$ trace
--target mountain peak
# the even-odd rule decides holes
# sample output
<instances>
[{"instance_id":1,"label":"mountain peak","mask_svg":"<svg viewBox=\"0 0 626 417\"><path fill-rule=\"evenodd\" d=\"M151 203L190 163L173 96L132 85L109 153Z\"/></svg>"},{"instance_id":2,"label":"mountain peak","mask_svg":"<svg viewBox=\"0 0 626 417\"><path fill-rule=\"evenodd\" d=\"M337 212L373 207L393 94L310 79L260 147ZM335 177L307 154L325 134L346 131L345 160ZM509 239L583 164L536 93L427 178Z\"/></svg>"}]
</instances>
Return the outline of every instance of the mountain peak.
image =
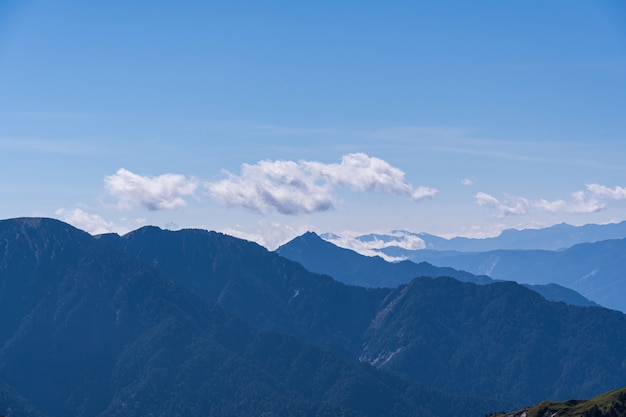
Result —
<instances>
[{"instance_id":1,"label":"mountain peak","mask_svg":"<svg viewBox=\"0 0 626 417\"><path fill-rule=\"evenodd\" d=\"M0 220L0 224L5 225L19 225L19 226L32 228L60 226L64 227L68 227L75 228L68 224L56 219L44 217L19 217L15 218Z\"/></svg>"},{"instance_id":2,"label":"mountain peak","mask_svg":"<svg viewBox=\"0 0 626 417\"><path fill-rule=\"evenodd\" d=\"M77 241L82 239L91 238L91 235L71 225L56 219L43 217L21 217L3 220L0 220L0 234L8 234L27 237L25 239L30 241L35 236L47 236L55 239L62 234L62 235L71 237Z\"/></svg>"},{"instance_id":3,"label":"mountain peak","mask_svg":"<svg viewBox=\"0 0 626 417\"><path fill-rule=\"evenodd\" d=\"M307 247L311 245L316 245L316 247L320 247L320 245L331 245L333 244L325 240L316 233L311 231L304 232L304 234L297 236L290 241L282 245L275 251L279 253L287 247L293 247L295 246L300 247L305 244Z\"/></svg>"}]
</instances>

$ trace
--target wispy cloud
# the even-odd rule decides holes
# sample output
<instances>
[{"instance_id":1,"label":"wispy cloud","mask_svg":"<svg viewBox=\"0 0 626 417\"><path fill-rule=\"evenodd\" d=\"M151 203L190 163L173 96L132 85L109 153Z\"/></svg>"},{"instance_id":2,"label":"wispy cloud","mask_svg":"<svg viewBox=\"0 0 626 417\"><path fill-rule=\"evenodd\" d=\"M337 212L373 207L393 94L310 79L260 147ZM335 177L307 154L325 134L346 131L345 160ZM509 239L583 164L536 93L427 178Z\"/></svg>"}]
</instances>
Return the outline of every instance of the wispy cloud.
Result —
<instances>
[{"instance_id":1,"label":"wispy cloud","mask_svg":"<svg viewBox=\"0 0 626 417\"><path fill-rule=\"evenodd\" d=\"M384 139L384 147L396 147L405 151L411 148L422 152L427 151L445 154L456 154L490 158L496 160L504 160L550 164L560 164L572 166L582 166L613 170L625 171L623 164L606 163L603 156L606 150L595 146L591 146L588 142L556 140L533 140L492 138L485 136L485 132L475 129L440 126L403 126L382 129L372 132L359 132L360 137L365 137L379 140Z\"/></svg>"},{"instance_id":2,"label":"wispy cloud","mask_svg":"<svg viewBox=\"0 0 626 417\"><path fill-rule=\"evenodd\" d=\"M505 194L505 198L503 200L499 200L493 196L483 192L477 192L474 197L476 202L481 206L489 207L498 211L500 217L525 214L529 206L529 201L522 197Z\"/></svg>"},{"instance_id":3,"label":"wispy cloud","mask_svg":"<svg viewBox=\"0 0 626 417\"><path fill-rule=\"evenodd\" d=\"M336 164L329 164L313 161L261 161L255 164L243 164L240 176L225 171L227 178L218 181L205 183L205 188L211 196L224 205L242 207L261 213L274 209L283 214L293 214L317 212L333 209L335 198L333 192L337 187L345 187L355 192L375 191L404 196L416 201L435 196L437 190L425 186L415 187L406 182L404 172L381 159L369 156L363 153L351 153L343 156L341 162Z\"/></svg>"},{"instance_id":4,"label":"wispy cloud","mask_svg":"<svg viewBox=\"0 0 626 417\"><path fill-rule=\"evenodd\" d=\"M460 180L460 183L465 186L470 187L475 185L475 180L472 178L464 178Z\"/></svg>"},{"instance_id":5,"label":"wispy cloud","mask_svg":"<svg viewBox=\"0 0 626 417\"><path fill-rule=\"evenodd\" d=\"M317 128L297 127L273 125L258 125L253 127L254 131L259 134L275 136L313 136L317 137L332 134L337 134L340 130L329 128Z\"/></svg>"},{"instance_id":6,"label":"wispy cloud","mask_svg":"<svg viewBox=\"0 0 626 417\"><path fill-rule=\"evenodd\" d=\"M526 214L530 208L535 208L554 213L588 214L597 212L606 208L610 203L622 200L626 200L626 188L618 186L612 188L598 184L587 184L585 190L580 190L572 193L569 200L550 200L542 199L530 201L522 197L506 195L503 200L499 200L491 195L481 192L475 194L475 200L479 205L491 208L497 210L500 216L517 215Z\"/></svg>"},{"instance_id":7,"label":"wispy cloud","mask_svg":"<svg viewBox=\"0 0 626 417\"><path fill-rule=\"evenodd\" d=\"M105 177L104 181L107 192L117 200L118 209L129 210L138 206L152 211L176 209L187 205L186 197L193 196L199 184L198 180L194 178L189 178L182 175L170 173L152 177L139 175L123 168L112 175Z\"/></svg>"},{"instance_id":8,"label":"wispy cloud","mask_svg":"<svg viewBox=\"0 0 626 417\"><path fill-rule=\"evenodd\" d=\"M122 218L117 222L110 221L98 214L90 213L79 207L71 209L61 208L55 211L55 216L61 220L77 228L94 235L109 233L116 233L122 235L146 224L146 219L142 218Z\"/></svg>"},{"instance_id":9,"label":"wispy cloud","mask_svg":"<svg viewBox=\"0 0 626 417\"><path fill-rule=\"evenodd\" d=\"M261 218L256 225L245 227L240 225L236 225L231 227L218 229L220 232L243 239L256 242L270 250L275 250L281 245L289 241L297 236L315 228L313 226L305 224L290 224L264 218Z\"/></svg>"},{"instance_id":10,"label":"wispy cloud","mask_svg":"<svg viewBox=\"0 0 626 417\"><path fill-rule=\"evenodd\" d=\"M16 151L45 153L71 155L90 155L103 152L104 148L99 145L91 144L85 141L67 140L52 139L14 138L0 138L0 149Z\"/></svg>"},{"instance_id":11,"label":"wispy cloud","mask_svg":"<svg viewBox=\"0 0 626 417\"><path fill-rule=\"evenodd\" d=\"M91 214L79 208L69 209L62 208L55 211L55 215L59 217L62 220L74 226L75 227L94 235L99 234L115 232L119 232L120 228L112 222L107 221L101 216L97 214Z\"/></svg>"},{"instance_id":12,"label":"wispy cloud","mask_svg":"<svg viewBox=\"0 0 626 417\"><path fill-rule=\"evenodd\" d=\"M339 234L333 234L325 235L324 239L338 246L352 250L366 256L378 256L390 262L403 260L406 258L400 257L394 257L387 255L379 250L390 247L396 247L411 250L416 250L425 249L426 245L423 239L413 233L402 231L394 231L377 235L370 235L364 236L359 233L350 231L344 231Z\"/></svg>"},{"instance_id":13,"label":"wispy cloud","mask_svg":"<svg viewBox=\"0 0 626 417\"><path fill-rule=\"evenodd\" d=\"M605 209L610 203L615 201L626 200L626 188L618 186L611 188L598 184L587 184L586 189L572 193L569 201L561 200L556 200L550 201L542 199L535 202L535 206L550 212L583 213L594 213Z\"/></svg>"}]
</instances>

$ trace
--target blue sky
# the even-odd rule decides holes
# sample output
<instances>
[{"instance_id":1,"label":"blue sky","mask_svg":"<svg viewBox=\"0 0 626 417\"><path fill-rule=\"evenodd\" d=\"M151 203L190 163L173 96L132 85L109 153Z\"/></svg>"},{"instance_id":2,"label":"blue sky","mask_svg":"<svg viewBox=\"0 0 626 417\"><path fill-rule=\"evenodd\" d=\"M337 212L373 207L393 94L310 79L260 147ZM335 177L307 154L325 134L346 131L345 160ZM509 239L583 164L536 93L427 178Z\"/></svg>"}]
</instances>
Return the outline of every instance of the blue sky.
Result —
<instances>
[{"instance_id":1,"label":"blue sky","mask_svg":"<svg viewBox=\"0 0 626 417\"><path fill-rule=\"evenodd\" d=\"M271 248L306 230L367 232L400 229L446 235L490 236L505 228L543 227L562 222L578 225L626 220L626 8L621 1L427 2L209 2L107 2L12 0L0 2L0 217L55 216L93 233L128 231L147 223L172 228L201 227L253 239Z\"/></svg>"}]
</instances>

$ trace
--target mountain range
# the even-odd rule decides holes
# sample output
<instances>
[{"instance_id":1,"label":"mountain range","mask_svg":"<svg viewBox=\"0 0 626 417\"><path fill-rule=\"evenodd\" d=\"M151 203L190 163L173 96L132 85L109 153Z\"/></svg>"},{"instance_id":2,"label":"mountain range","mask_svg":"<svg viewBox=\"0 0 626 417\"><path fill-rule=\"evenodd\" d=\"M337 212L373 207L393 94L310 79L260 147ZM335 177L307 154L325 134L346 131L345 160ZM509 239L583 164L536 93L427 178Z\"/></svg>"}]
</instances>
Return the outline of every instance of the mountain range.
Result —
<instances>
[{"instance_id":1,"label":"mountain range","mask_svg":"<svg viewBox=\"0 0 626 417\"><path fill-rule=\"evenodd\" d=\"M325 240L343 247L351 248L367 255L376 254L388 260L408 260L418 263L426 262L439 267L448 267L478 275L485 275L496 280L511 280L527 285L541 285L556 284L573 290L592 301L606 307L626 312L626 299L620 295L626 290L626 280L622 271L626 252L626 221L619 223L597 225L573 226L563 223L542 229L506 230L496 237L483 239L459 238L446 239L428 234L403 231L393 231L387 234L370 234L358 236L352 240L330 233L319 235Z\"/></svg>"},{"instance_id":2,"label":"mountain range","mask_svg":"<svg viewBox=\"0 0 626 417\"><path fill-rule=\"evenodd\" d=\"M376 233L361 235L353 238L357 241L370 246L374 250L390 247L397 247L412 250L427 249L439 251L483 252L502 249L515 250L529 250L534 249L556 251L564 249L580 243L590 243L605 240L626 238L626 221L601 225L589 224L581 226L574 226L563 223L540 229L508 229L501 232L498 236L489 238L478 238L456 237L449 239L426 233L418 233L401 230L395 230L388 233ZM321 235L324 239L338 244L342 237L332 233L326 233Z\"/></svg>"},{"instance_id":3,"label":"mountain range","mask_svg":"<svg viewBox=\"0 0 626 417\"><path fill-rule=\"evenodd\" d=\"M194 283L185 284L207 300L212 301L261 327L288 333L305 340L339 352L349 358L364 361L393 372L405 371L403 361L375 362L363 348L369 344L371 352L379 335L370 329L380 312L392 309L385 301L389 295L409 286L369 289L341 284L329 277L313 274L300 266L257 245L217 233L199 230L167 231L148 226L124 236L108 235L100 237L126 253L152 265L161 272L182 283L193 277ZM446 293L458 292L457 286L469 285L481 294L487 291L498 307L493 312L494 319L504 328L511 326L524 334L534 334L534 344L522 346L522 350L530 350L523 357L539 365L547 357L537 345L539 340L553 340L555 332L543 324L543 313L560 323L555 333L563 337L563 343L573 342L572 336L580 347L585 346L590 342L581 340L591 337L592 343L619 345L620 339L591 336L567 329L569 325L576 326L581 318L570 316L570 312L580 311L592 321L606 322L609 316L623 321L623 314L595 308L581 310L560 304L552 311L552 305L532 291L513 283L478 286L453 280L434 280L445 288L433 301L443 305L447 303ZM579 386L574 389L576 376L563 374L564 369L551 368L556 359L552 356L549 367L534 366L532 370L553 383L546 383L546 389L561 378L567 388L527 395L535 386L530 376L523 382L518 382L519 394L504 388L509 378L519 379L519 375L509 374L494 376L484 391L467 391L469 395L498 395L520 405L538 399L563 395L591 395L620 385L619 380L626 375L620 362L610 364L607 373L616 373L616 378L606 376L584 384L588 387L602 384L600 391L586 391ZM498 369L506 364L518 367L521 374L525 373L521 358L503 346L497 346L492 342L500 338L495 326L483 341L484 346L476 345L469 355L494 351L499 361L487 365ZM524 299L523 295L529 298L528 306L535 321L513 320L502 299ZM418 328L434 320L441 320L425 312L400 325L405 328L415 327L415 333L409 332L413 337L419 334ZM439 359L449 376L464 365L443 354ZM432 350L453 353L432 332L433 339L427 342ZM478 373L467 376L459 393L464 393L468 386L474 386L479 378ZM433 385L433 380L423 378L417 367L414 373L402 374L423 383ZM462 319L472 320L479 335L481 321L461 314L456 323L466 328ZM448 378L444 377L433 386L448 391L451 387ZM475 296L457 299L460 309L466 302L473 305ZM420 345L414 341L404 352L420 349ZM468 334L460 338L459 349L463 349L465 337L473 337ZM392 350L378 349L379 355L395 351L397 347ZM581 363L584 350L574 354ZM419 278L418 282L432 282L431 278ZM538 313L537 308L548 308ZM600 375L605 371L594 369ZM501 357L501 351L509 352ZM560 344L558 337L553 343ZM588 363L595 362L587 357Z\"/></svg>"},{"instance_id":4,"label":"mountain range","mask_svg":"<svg viewBox=\"0 0 626 417\"><path fill-rule=\"evenodd\" d=\"M435 266L426 262L415 263L407 260L398 262L389 262L379 257L365 256L351 250L339 247L323 239L313 232L308 232L279 247L276 251L280 255L297 262L306 267L310 271L331 276L336 279L347 284L368 287L387 287L391 288L410 282L413 278L421 276L432 277L451 277L464 282L470 282L478 284L489 284L496 281L485 275L477 275L449 267ZM562 301L573 305L592 306L597 304L587 299L575 291L556 284L523 284L527 287L537 292L549 301Z\"/></svg>"},{"instance_id":5,"label":"mountain range","mask_svg":"<svg viewBox=\"0 0 626 417\"><path fill-rule=\"evenodd\" d=\"M435 265L451 267L477 274L485 274L495 279L516 281L521 283L538 284L555 283L577 291L585 297L606 307L626 312L626 298L622 296L626 291L626 276L624 270L626 263L626 239L616 239L589 243L582 243L560 251L530 250L499 250L484 252L445 252L425 250L419 251L408 251L398 248L385 248L388 254L405 257L415 262L428 262Z\"/></svg>"},{"instance_id":6,"label":"mountain range","mask_svg":"<svg viewBox=\"0 0 626 417\"><path fill-rule=\"evenodd\" d=\"M328 276L312 273L301 265L249 242L218 233L199 230L168 231L148 226L123 236L113 235L91 236L57 220L24 218L0 221L0 374L0 414L36 416L196 415L375 416L425 415L434 416L483 415L493 411L517 408L546 399L586 398L626 384L626 315L615 311L550 302L529 289L508 281L481 285L450 278L415 277L411 282L391 288L366 288L343 284Z\"/></svg>"},{"instance_id":7,"label":"mountain range","mask_svg":"<svg viewBox=\"0 0 626 417\"><path fill-rule=\"evenodd\" d=\"M286 334L260 329L213 303L209 303L146 264L85 233L57 221L45 219L18 219L0 222L0 330L0 398L5 407L0 414L36 416L167 416L174 415L197 416L261 415L312 416L396 416L419 413L442 415L485 407L483 402L451 396L345 358L333 351L308 344Z\"/></svg>"}]
</instances>

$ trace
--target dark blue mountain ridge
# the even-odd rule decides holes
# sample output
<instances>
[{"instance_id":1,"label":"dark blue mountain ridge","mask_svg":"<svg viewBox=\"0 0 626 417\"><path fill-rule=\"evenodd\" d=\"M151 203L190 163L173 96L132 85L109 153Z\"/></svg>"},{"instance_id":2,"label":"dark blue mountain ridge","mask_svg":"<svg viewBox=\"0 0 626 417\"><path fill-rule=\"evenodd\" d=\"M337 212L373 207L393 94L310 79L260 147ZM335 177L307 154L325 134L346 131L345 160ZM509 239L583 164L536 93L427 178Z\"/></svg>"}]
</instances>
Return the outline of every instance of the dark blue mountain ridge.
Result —
<instances>
[{"instance_id":1,"label":"dark blue mountain ridge","mask_svg":"<svg viewBox=\"0 0 626 417\"><path fill-rule=\"evenodd\" d=\"M0 387L0 415L40 417L39 408L47 417L74 416L249 416L255 415L316 416L397 416L417 414L452 416L468 407L476 412L486 406L486 402L446 395L366 365L347 360L336 353L301 341L289 335L257 329L244 320L199 297L146 264L79 230L53 219L13 219L0 222Z\"/></svg>"},{"instance_id":2,"label":"dark blue mountain ridge","mask_svg":"<svg viewBox=\"0 0 626 417\"><path fill-rule=\"evenodd\" d=\"M516 402L525 402L523 397L564 398L589 398L588 385L603 384L619 388L626 377L626 351L622 351L626 338L625 315L619 312L596 307L581 307L545 301L540 295L512 282L498 282L487 286L460 282L451 278L433 279L418 279L395 289L385 298L377 315L367 330L361 359L384 369L388 369L419 381L426 381L450 391L462 390L470 395L480 396L488 392L504 392ZM597 333L597 326L604 328L608 333ZM581 381L574 387L569 385L574 380ZM490 382L495 380L500 382L495 388ZM601 365L607 359L612 365ZM598 350L591 348L591 344L598 345Z\"/></svg>"},{"instance_id":3,"label":"dark blue mountain ridge","mask_svg":"<svg viewBox=\"0 0 626 417\"><path fill-rule=\"evenodd\" d=\"M29 308L17 315L9 304L0 303L0 316L12 317L6 338L0 341L0 378L29 402L48 415L157 415L307 415L424 415L435 416L482 415L495 410L519 408L548 398L590 397L626 384L626 315L597 307L577 307L550 302L514 282L477 285L448 278L417 278L395 289L370 289L342 284L327 276L311 273L299 264L268 251L258 245L218 233L198 230L165 231L149 226L123 236L107 235L97 239L57 221L40 221L37 227L24 226L29 221L0 221L0 293L8 300L28 300Z\"/></svg>"},{"instance_id":4,"label":"dark blue mountain ridge","mask_svg":"<svg viewBox=\"0 0 626 417\"><path fill-rule=\"evenodd\" d=\"M99 236L100 240L135 258L152 266L165 275L189 288L208 301L213 302L263 328L269 328L294 335L304 340L327 347L351 357L357 354L361 347L360 336L369 324L378 305L386 295L386 290L358 288L345 285L328 276L311 273L298 263L290 261L257 244L220 233L197 229L170 231L151 226L147 226L122 236L111 234Z\"/></svg>"},{"instance_id":5,"label":"dark blue mountain ridge","mask_svg":"<svg viewBox=\"0 0 626 417\"><path fill-rule=\"evenodd\" d=\"M311 273L298 264L249 242L211 232L194 230L164 231L157 228L143 228L124 236L107 236L120 250L136 255L175 280L185 280L185 265L196 265L188 272L198 280L198 293L208 297L210 293L202 287L214 279L225 283L215 295L219 304L258 325L291 333L351 357L428 384L420 370L425 364L414 359L422 356L443 373L431 381L436 389L459 394L470 392L479 397L497 398L511 409L552 397L591 396L626 384L625 356L626 344L626 315L597 307L580 307L550 302L529 289L512 282L478 285L449 278L415 278L409 284L393 289L370 289L342 284L327 276ZM429 298L428 305L442 306L442 309L421 308L422 296ZM390 297L399 292L409 294L418 291L421 297ZM379 332L384 317L385 327L395 328L395 333ZM445 331L440 327L451 320L456 322ZM393 339L401 335L404 342L399 346ZM581 366L580 377L571 370ZM446 308L451 299L455 309ZM459 360L464 345L467 349ZM414 311L415 315L401 312Z\"/></svg>"},{"instance_id":6,"label":"dark blue mountain ridge","mask_svg":"<svg viewBox=\"0 0 626 417\"><path fill-rule=\"evenodd\" d=\"M478 284L489 284L495 281L486 275L477 275L449 267L435 266L426 262L415 263L410 261L388 262L379 257L368 257L351 250L339 247L330 242L326 241L313 232L308 232L293 239L276 250L278 254L301 264L310 271L331 276L336 279L347 284L368 287L382 287L393 288L407 283L416 277L438 277L442 276L454 278L464 282L472 282ZM536 285L527 284L527 287L537 292L549 301L562 301L573 305L588 306L598 305L574 291L556 284Z\"/></svg>"}]
</instances>

